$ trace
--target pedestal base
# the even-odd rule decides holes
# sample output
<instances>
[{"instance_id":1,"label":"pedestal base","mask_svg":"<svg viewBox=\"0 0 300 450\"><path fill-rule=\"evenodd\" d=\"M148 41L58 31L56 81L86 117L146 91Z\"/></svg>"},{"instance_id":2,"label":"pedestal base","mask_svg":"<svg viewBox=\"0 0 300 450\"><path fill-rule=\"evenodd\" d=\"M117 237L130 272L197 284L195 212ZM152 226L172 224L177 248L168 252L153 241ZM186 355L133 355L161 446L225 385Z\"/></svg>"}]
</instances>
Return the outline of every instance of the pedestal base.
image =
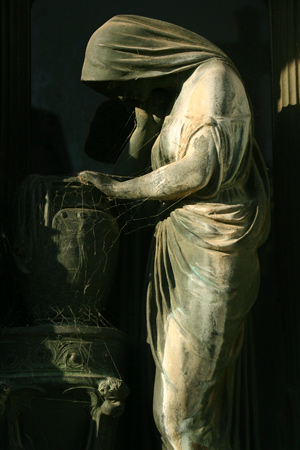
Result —
<instances>
[{"instance_id":1,"label":"pedestal base","mask_svg":"<svg viewBox=\"0 0 300 450\"><path fill-rule=\"evenodd\" d=\"M0 416L2 416L2 438L0 442L5 442L3 450L11 449L76 450L112 450L117 417L122 413L128 390L122 379L124 364L126 340L122 332L109 328L62 326L48 325L22 328L8 328L1 331L0 340L0 362L1 374L0 397Z\"/></svg>"}]
</instances>

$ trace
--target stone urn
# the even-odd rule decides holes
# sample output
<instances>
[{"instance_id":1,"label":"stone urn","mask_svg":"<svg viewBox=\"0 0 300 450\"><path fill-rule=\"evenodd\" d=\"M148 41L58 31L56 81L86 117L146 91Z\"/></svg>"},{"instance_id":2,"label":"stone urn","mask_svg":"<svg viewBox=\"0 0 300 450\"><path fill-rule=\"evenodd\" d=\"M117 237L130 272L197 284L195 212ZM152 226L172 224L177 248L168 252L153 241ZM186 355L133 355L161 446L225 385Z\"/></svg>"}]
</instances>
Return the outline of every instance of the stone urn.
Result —
<instances>
[{"instance_id":1,"label":"stone urn","mask_svg":"<svg viewBox=\"0 0 300 450\"><path fill-rule=\"evenodd\" d=\"M18 267L21 272L20 283L30 323L35 325L49 323L77 323L96 325L98 316L107 302L115 271L117 261L119 230L116 220L111 213L109 203L104 195L92 186L80 184L78 178L46 177L31 175L22 185L18 196L15 253Z\"/></svg>"}]
</instances>

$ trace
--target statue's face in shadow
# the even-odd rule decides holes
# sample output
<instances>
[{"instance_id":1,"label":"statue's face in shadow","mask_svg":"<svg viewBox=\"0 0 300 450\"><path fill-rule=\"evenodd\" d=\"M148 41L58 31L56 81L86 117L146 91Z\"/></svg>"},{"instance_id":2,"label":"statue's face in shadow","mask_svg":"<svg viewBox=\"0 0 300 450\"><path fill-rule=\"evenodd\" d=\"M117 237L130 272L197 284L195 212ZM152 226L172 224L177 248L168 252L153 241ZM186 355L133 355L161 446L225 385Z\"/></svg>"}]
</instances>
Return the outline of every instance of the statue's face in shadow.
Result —
<instances>
[{"instance_id":1,"label":"statue's face in shadow","mask_svg":"<svg viewBox=\"0 0 300 450\"><path fill-rule=\"evenodd\" d=\"M144 107L153 89L153 83L151 79L139 79L141 80L117 81L112 81L108 83L107 89L111 95L115 98L117 98L123 102L128 106L133 107Z\"/></svg>"},{"instance_id":2,"label":"statue's face in shadow","mask_svg":"<svg viewBox=\"0 0 300 450\"><path fill-rule=\"evenodd\" d=\"M108 83L107 90L111 95L111 97L122 101L128 108L140 108L154 114L158 112L166 109L172 97L171 87L165 87L161 81L161 79L144 79L125 81L112 81Z\"/></svg>"}]
</instances>

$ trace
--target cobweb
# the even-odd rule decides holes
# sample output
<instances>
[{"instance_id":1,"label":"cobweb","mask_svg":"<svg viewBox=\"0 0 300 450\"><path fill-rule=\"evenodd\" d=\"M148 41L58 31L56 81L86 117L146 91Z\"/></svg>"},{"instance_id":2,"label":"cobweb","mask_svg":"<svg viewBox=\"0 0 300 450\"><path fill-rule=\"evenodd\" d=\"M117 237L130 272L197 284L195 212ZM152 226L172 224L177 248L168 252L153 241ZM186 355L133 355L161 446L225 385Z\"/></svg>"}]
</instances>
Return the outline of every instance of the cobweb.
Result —
<instances>
[{"instance_id":1,"label":"cobweb","mask_svg":"<svg viewBox=\"0 0 300 450\"><path fill-rule=\"evenodd\" d=\"M104 307L113 281L119 244L120 230L116 219L112 213L113 207L107 199L94 186L83 186L76 177L46 177L31 175L22 185L17 199L16 216L16 227L14 243L14 258L18 268L20 285L31 324L53 323L57 324L76 323L109 325L101 312Z\"/></svg>"},{"instance_id":2,"label":"cobweb","mask_svg":"<svg viewBox=\"0 0 300 450\"><path fill-rule=\"evenodd\" d=\"M77 175L65 176L52 176L30 175L20 186L14 209L14 240L12 244L13 259L16 263L18 283L28 317L27 324L32 325L51 323L58 324L84 324L96 326L114 326L105 314L107 304L115 301L110 295L117 295L114 284L118 282L118 275L126 265L126 261L119 254L127 235L133 233L143 233L145 229L153 229L159 217L165 210L173 207L175 202L169 202L165 205L150 198L139 201L121 201L107 197L91 184L85 185L81 183ZM151 160L150 149L148 163L137 172L126 175L111 175L119 181L124 181L129 178L133 178L151 171ZM128 123L133 121L134 112L130 109L123 127L128 131ZM134 127L126 136L118 151L123 150L134 132ZM128 160L124 159L117 170L122 173L122 164L127 165ZM106 147L110 147L111 141L102 139ZM145 247L139 250L145 254L149 251ZM97 138L88 140L97 144ZM146 273L139 273L139 277L144 277ZM125 254L132 250L127 248Z\"/></svg>"},{"instance_id":3,"label":"cobweb","mask_svg":"<svg viewBox=\"0 0 300 450\"><path fill-rule=\"evenodd\" d=\"M14 275L20 300L19 305L21 314L9 314L8 326L70 325L75 326L92 326L100 329L105 328L124 329L134 343L130 349L136 351L138 339L146 343L146 338L138 328L143 313L145 322L145 296L148 254L156 223L180 200L166 203L150 199L120 201L114 198L108 198L92 185L83 185L76 174L61 176L52 176L30 175L20 186L13 211L15 217L13 239L10 244L12 260L15 266ZM117 174L111 176L119 181L124 181L152 171L150 153L148 163L138 171L129 175ZM121 370L108 343L104 342L108 357L114 367L118 378L122 379ZM129 375L129 379L134 380L133 385L137 384L137 374L134 368L141 365L136 354L128 356L133 373ZM132 129L126 138L127 142L132 134ZM125 149L126 141L120 147ZM125 159L124 166L129 161Z\"/></svg>"},{"instance_id":4,"label":"cobweb","mask_svg":"<svg viewBox=\"0 0 300 450\"><path fill-rule=\"evenodd\" d=\"M141 330L141 322L146 323L145 305L148 268L147 264L150 245L153 238L155 225L165 212L173 208L176 201L166 204L149 198L138 201L122 200L107 197L91 184L82 184L76 174L61 176L51 176L31 175L24 180L19 189L13 209L14 223L13 239L11 243L11 258L14 264L14 272L15 289L19 301L11 305L9 317L4 320L4 327L24 326L55 325L90 326L99 328L99 332L104 328L122 329L128 335L133 349L137 346L136 342L140 340L146 343L145 331ZM111 176L119 181L124 181L152 171L150 149L148 163L137 172L125 176L120 164L119 173ZM121 380L120 369L109 346L105 343L107 354ZM123 150L132 134L132 129L121 146ZM128 160L123 158L123 164L127 166ZM134 357L130 357L135 366Z\"/></svg>"}]
</instances>

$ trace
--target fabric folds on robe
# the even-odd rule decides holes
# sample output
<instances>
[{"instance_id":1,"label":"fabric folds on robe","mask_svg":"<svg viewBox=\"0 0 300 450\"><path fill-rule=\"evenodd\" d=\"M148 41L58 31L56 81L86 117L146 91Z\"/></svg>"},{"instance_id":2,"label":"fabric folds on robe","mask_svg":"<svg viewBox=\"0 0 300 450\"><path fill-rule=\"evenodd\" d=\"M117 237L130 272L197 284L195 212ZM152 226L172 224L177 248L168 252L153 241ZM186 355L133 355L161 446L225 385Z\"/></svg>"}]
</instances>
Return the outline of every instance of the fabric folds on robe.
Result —
<instances>
[{"instance_id":1,"label":"fabric folds on robe","mask_svg":"<svg viewBox=\"0 0 300 450\"><path fill-rule=\"evenodd\" d=\"M186 197L172 205L167 203L156 228L155 239L148 293L148 324L149 340L156 363L168 381L173 386L172 374L164 362L171 320L183 344L183 351L191 356L185 363L181 373L187 373L187 378L197 364L199 368L198 382L206 386L190 413L194 425L205 417L205 424L199 425L197 441L213 450L227 449L232 431L231 427L237 359L243 342L246 319L258 295L260 276L259 263L256 251L267 237L269 227L268 204L268 185L264 167L257 147L252 145L252 131L245 121L222 118L202 118L202 126L195 119L190 124L187 117L180 142L187 142L186 129L192 135L203 126L210 126L212 138L215 142L218 154L218 177L202 191ZM166 158L162 151L155 152L160 156L153 160L153 165L158 168ZM190 390L200 391L199 385L190 384ZM240 443L235 443L233 450L240 450ZM185 157L182 150L178 158ZM177 148L185 148L178 142ZM203 407L208 409L203 414Z\"/></svg>"}]
</instances>

